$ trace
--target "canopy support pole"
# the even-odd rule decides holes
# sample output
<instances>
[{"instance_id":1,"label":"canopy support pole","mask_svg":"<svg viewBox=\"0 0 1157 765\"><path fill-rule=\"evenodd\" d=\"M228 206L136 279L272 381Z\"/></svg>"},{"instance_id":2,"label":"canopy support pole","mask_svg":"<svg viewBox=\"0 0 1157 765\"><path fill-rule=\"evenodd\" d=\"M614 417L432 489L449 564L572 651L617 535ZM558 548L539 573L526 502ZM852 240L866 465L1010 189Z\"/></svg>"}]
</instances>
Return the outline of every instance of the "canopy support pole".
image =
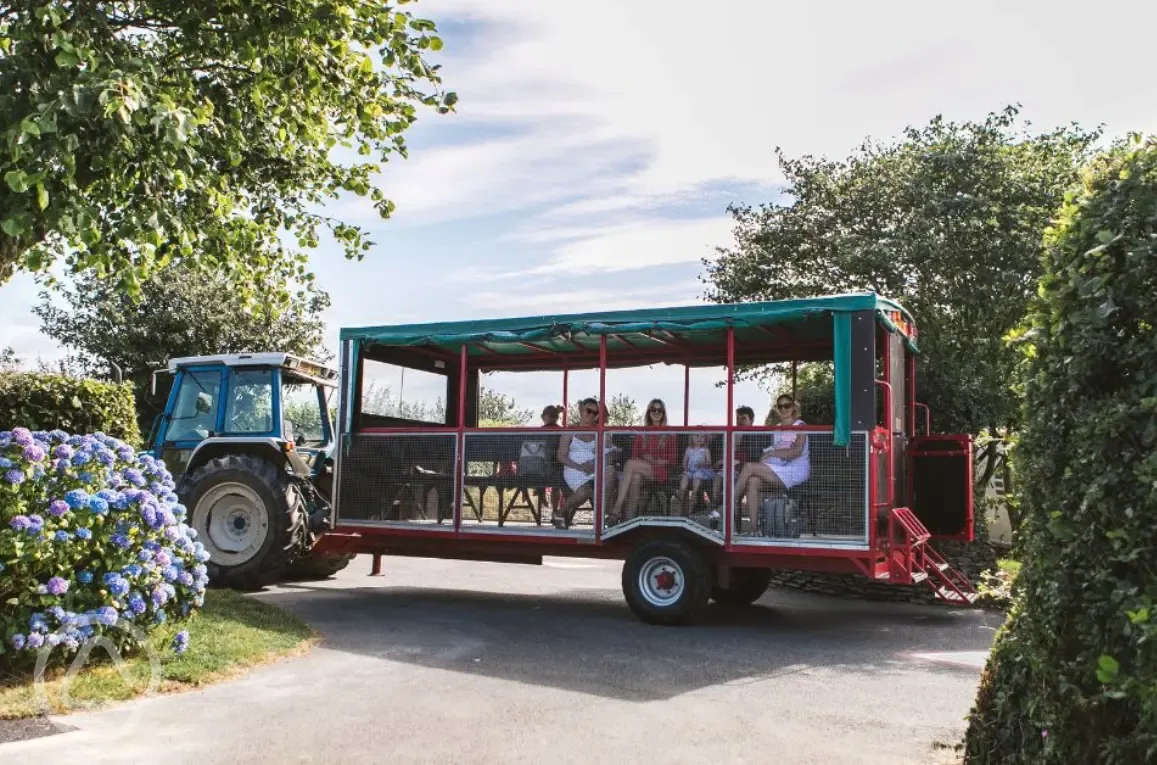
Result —
<instances>
[{"instance_id":1,"label":"canopy support pole","mask_svg":"<svg viewBox=\"0 0 1157 765\"><path fill-rule=\"evenodd\" d=\"M608 412L605 400L606 386L607 356L607 335L603 333L600 337L600 366L598 431L596 441L598 451L596 457L596 473L594 485L596 496L592 496L592 505L596 508L595 517L595 539L601 539L603 526L605 485L604 480L606 451L604 431Z\"/></svg>"},{"instance_id":2,"label":"canopy support pole","mask_svg":"<svg viewBox=\"0 0 1157 765\"><path fill-rule=\"evenodd\" d=\"M564 367L563 374L562 401L561 425L565 428L567 425L567 415L569 404L568 394L569 374L569 370Z\"/></svg>"},{"instance_id":3,"label":"canopy support pole","mask_svg":"<svg viewBox=\"0 0 1157 765\"><path fill-rule=\"evenodd\" d=\"M734 393L735 349L734 326L729 326L727 330L727 426L724 441L724 474L723 489L724 499L723 526L726 546L731 544L735 502L733 494L734 473Z\"/></svg>"},{"instance_id":4,"label":"canopy support pole","mask_svg":"<svg viewBox=\"0 0 1157 765\"><path fill-rule=\"evenodd\" d=\"M683 424L686 428L689 424L689 401L690 379L690 368L689 364L685 364L684 387L684 401Z\"/></svg>"},{"instance_id":5,"label":"canopy support pole","mask_svg":"<svg viewBox=\"0 0 1157 765\"><path fill-rule=\"evenodd\" d=\"M467 344L463 342L460 353L459 390L458 411L458 433L457 437L458 447L457 469L454 484L456 489L453 507L453 525L456 533L460 530L462 513L463 484L466 466L465 459L466 396L468 367L468 351ZM438 504L442 503L441 497Z\"/></svg>"},{"instance_id":6,"label":"canopy support pole","mask_svg":"<svg viewBox=\"0 0 1157 765\"><path fill-rule=\"evenodd\" d=\"M793 401L798 401L797 392L797 383L798 365L798 361L792 360L792 397Z\"/></svg>"}]
</instances>

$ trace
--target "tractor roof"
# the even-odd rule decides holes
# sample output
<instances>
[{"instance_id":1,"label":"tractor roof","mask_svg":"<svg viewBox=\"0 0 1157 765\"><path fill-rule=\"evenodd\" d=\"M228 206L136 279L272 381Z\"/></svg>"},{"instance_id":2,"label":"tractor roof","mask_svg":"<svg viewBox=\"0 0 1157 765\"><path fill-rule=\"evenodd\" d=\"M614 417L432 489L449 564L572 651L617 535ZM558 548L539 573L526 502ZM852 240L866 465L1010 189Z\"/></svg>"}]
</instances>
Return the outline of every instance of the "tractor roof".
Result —
<instances>
[{"instance_id":1,"label":"tractor roof","mask_svg":"<svg viewBox=\"0 0 1157 765\"><path fill-rule=\"evenodd\" d=\"M325 385L336 385L337 371L318 362L309 360L286 353L259 353L223 354L175 358L169 361L168 370L175 373L178 369L187 367L218 364L230 367L275 367L287 369Z\"/></svg>"}]
</instances>

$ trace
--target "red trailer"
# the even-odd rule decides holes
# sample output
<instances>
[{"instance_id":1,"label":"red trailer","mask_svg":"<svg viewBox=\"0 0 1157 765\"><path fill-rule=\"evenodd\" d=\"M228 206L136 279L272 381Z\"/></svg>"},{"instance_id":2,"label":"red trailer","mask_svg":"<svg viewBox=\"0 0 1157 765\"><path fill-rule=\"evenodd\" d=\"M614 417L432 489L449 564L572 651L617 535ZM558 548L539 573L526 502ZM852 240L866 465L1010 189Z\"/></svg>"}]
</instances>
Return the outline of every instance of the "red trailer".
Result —
<instances>
[{"instance_id":1,"label":"red trailer","mask_svg":"<svg viewBox=\"0 0 1157 765\"><path fill-rule=\"evenodd\" d=\"M918 352L916 322L899 304L869 292L798 300L464 322L343 329L341 336L341 378L333 528L319 543L319 552L363 553L396 555L539 564L544 555L624 559L622 584L628 604L641 619L656 623L687 623L711 600L730 604L751 603L765 591L774 568L852 573L899 586L926 581L947 603L968 604L975 591L929 544L935 539L973 539L972 442L968 435L931 435L929 413L916 399L915 356ZM481 373L553 370L561 374L562 400L567 402L569 375L579 370L599 370L599 401L606 402L607 371L658 364L726 369L727 404L712 424L621 428L607 426L605 406L585 405L592 415L557 429L478 427L479 382ZM772 363L830 361L834 369L834 422L773 427L737 424L734 408L735 369ZM366 396L368 372L380 364L442 375L445 386L445 421L427 422L383 414ZM723 456L718 495L694 502L677 499L681 465L648 473L615 515L618 482L635 474L640 455L665 451L682 457L687 446L704 444ZM749 462L762 462L777 478L736 488L735 480ZM561 510L551 509L551 491L562 491Z\"/></svg>"}]
</instances>

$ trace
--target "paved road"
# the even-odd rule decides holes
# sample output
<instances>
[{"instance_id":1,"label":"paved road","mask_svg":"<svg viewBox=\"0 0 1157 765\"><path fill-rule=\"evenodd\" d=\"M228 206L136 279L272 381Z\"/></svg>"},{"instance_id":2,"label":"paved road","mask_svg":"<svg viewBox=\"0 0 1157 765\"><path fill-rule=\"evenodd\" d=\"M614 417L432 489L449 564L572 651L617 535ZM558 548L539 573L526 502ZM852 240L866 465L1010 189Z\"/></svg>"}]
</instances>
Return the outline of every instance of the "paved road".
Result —
<instances>
[{"instance_id":1,"label":"paved road","mask_svg":"<svg viewBox=\"0 0 1157 765\"><path fill-rule=\"evenodd\" d=\"M0 763L309 763L712 763L919 765L945 761L932 743L957 741L975 692L978 666L1000 618L995 614L946 608L873 604L786 592L769 592L756 607L738 612L712 611L706 624L692 628L655 628L636 621L622 601L617 563L549 559L543 567L387 558L382 578L369 578L368 560L358 560L334 581L273 589L255 597L292 609L325 633L326 643L309 655L265 667L239 680L183 695L148 699L108 711L61 718L76 731L45 738L0 745ZM134 729L122 727L129 714L140 716Z\"/></svg>"}]
</instances>

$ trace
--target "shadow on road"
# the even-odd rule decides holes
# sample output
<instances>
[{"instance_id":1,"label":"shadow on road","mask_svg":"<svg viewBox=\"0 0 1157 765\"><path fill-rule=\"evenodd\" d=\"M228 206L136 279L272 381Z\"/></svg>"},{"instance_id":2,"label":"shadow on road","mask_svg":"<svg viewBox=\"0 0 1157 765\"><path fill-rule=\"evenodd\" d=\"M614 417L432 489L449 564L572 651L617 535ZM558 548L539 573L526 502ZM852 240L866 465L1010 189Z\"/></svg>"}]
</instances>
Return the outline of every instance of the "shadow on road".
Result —
<instances>
[{"instance_id":1,"label":"shadow on road","mask_svg":"<svg viewBox=\"0 0 1157 765\"><path fill-rule=\"evenodd\" d=\"M543 595L486 593L471 590L401 587L338 588L288 584L279 591L264 593L260 599L292 610L324 634L326 648L386 659L627 700L661 700L706 687L739 682L748 683L813 666L886 676L912 665L899 654L911 651L986 651L1000 617L982 612L942 607L857 602L790 592L770 592L755 606L742 609L711 608L700 626L677 628L654 627L636 620L617 593L609 590L572 591Z\"/></svg>"}]
</instances>

